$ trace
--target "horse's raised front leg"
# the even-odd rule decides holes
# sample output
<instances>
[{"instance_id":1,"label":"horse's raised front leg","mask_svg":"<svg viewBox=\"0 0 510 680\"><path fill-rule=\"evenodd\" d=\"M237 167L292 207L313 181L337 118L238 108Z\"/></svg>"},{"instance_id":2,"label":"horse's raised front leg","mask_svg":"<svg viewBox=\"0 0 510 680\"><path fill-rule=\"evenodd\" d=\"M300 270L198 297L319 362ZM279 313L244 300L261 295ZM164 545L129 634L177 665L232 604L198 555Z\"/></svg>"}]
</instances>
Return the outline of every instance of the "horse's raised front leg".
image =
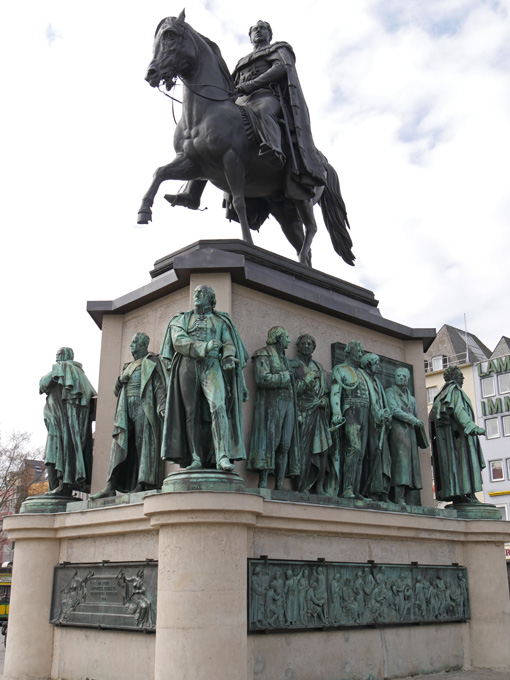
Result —
<instances>
[{"instance_id":1,"label":"horse's raised front leg","mask_svg":"<svg viewBox=\"0 0 510 680\"><path fill-rule=\"evenodd\" d=\"M313 204L312 200L304 200L302 201L296 201L295 204L299 214L303 222L305 230L305 238L301 250L298 255L300 263L310 264L309 256L313 239L317 231L317 226L313 211Z\"/></svg>"},{"instance_id":2,"label":"horse's raised front leg","mask_svg":"<svg viewBox=\"0 0 510 680\"><path fill-rule=\"evenodd\" d=\"M180 153L168 165L159 167L154 174L153 179L148 191L144 196L138 214L137 224L147 224L152 219L152 206L158 190L162 182L173 179L180 180L190 180L199 176L199 171L197 165L185 155Z\"/></svg>"},{"instance_id":3,"label":"horse's raised front leg","mask_svg":"<svg viewBox=\"0 0 510 680\"><path fill-rule=\"evenodd\" d=\"M253 245L253 243L247 215L244 193L245 167L238 155L233 149L229 149L223 157L224 172L232 195L233 206L238 216L242 231L243 240Z\"/></svg>"}]
</instances>

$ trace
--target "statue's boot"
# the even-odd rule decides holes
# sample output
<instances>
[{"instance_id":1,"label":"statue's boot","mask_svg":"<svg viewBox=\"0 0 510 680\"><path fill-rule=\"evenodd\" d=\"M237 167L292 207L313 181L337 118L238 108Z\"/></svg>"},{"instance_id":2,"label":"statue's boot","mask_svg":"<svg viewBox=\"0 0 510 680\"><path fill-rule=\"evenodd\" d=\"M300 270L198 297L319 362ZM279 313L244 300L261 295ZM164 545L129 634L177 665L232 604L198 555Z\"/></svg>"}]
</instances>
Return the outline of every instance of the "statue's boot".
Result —
<instances>
[{"instance_id":1,"label":"statue's boot","mask_svg":"<svg viewBox=\"0 0 510 680\"><path fill-rule=\"evenodd\" d=\"M217 469L224 471L233 471L234 469L234 464L232 463L231 462L227 456L222 456L217 463Z\"/></svg>"},{"instance_id":2,"label":"statue's boot","mask_svg":"<svg viewBox=\"0 0 510 680\"><path fill-rule=\"evenodd\" d=\"M260 145L259 152L259 156L270 162L273 166L282 168L285 166L286 160L285 155L280 151L274 148L265 142Z\"/></svg>"},{"instance_id":3,"label":"statue's boot","mask_svg":"<svg viewBox=\"0 0 510 680\"><path fill-rule=\"evenodd\" d=\"M198 470L203 468L202 462L201 461L198 455L194 451L192 454L192 461L190 465L185 468L188 470Z\"/></svg>"},{"instance_id":4,"label":"statue's boot","mask_svg":"<svg viewBox=\"0 0 510 680\"><path fill-rule=\"evenodd\" d=\"M394 487L395 503L399 505L400 506L404 506L406 505L405 496L405 486L401 486L399 485Z\"/></svg>"},{"instance_id":5,"label":"statue's boot","mask_svg":"<svg viewBox=\"0 0 510 680\"><path fill-rule=\"evenodd\" d=\"M200 201L198 201L192 196L188 193L183 192L174 195L172 194L165 194L164 197L173 207L177 206L181 206L187 208L191 210L197 210L200 205Z\"/></svg>"},{"instance_id":6,"label":"statue's boot","mask_svg":"<svg viewBox=\"0 0 510 680\"><path fill-rule=\"evenodd\" d=\"M352 486L348 486L343 490L342 497L345 498L355 498L355 496L354 491Z\"/></svg>"},{"instance_id":7,"label":"statue's boot","mask_svg":"<svg viewBox=\"0 0 510 680\"><path fill-rule=\"evenodd\" d=\"M97 493L90 496L90 500L102 499L103 498L114 497L116 494L116 492L112 485L108 482L105 488L101 491Z\"/></svg>"},{"instance_id":8,"label":"statue's boot","mask_svg":"<svg viewBox=\"0 0 510 680\"><path fill-rule=\"evenodd\" d=\"M60 481L57 487L54 489L45 493L45 495L54 496L72 496L72 489L70 484L64 483Z\"/></svg>"},{"instance_id":9,"label":"statue's boot","mask_svg":"<svg viewBox=\"0 0 510 680\"><path fill-rule=\"evenodd\" d=\"M268 470L261 470L259 473L259 479L258 488L261 488L266 489L268 484Z\"/></svg>"}]
</instances>

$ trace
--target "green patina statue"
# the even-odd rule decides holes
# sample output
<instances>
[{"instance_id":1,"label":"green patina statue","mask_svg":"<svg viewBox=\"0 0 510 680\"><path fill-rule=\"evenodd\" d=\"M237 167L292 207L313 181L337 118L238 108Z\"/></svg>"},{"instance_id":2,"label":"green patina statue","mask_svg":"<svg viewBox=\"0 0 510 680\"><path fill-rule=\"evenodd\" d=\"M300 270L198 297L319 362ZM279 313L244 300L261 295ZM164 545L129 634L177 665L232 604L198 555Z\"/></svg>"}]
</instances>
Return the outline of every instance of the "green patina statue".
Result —
<instances>
[{"instance_id":1,"label":"green patina statue","mask_svg":"<svg viewBox=\"0 0 510 680\"><path fill-rule=\"evenodd\" d=\"M258 388L256 398L248 464L248 469L259 471L259 488L267 488L269 472L275 475L275 489L282 489L285 477L298 477L300 473L299 454L299 435L297 425L297 402L295 381L293 371L289 361L285 355L285 350L289 344L289 335L283 327L275 326L268 331L266 346L256 351L251 359L254 363L255 379Z\"/></svg>"},{"instance_id":2,"label":"green patina statue","mask_svg":"<svg viewBox=\"0 0 510 680\"><path fill-rule=\"evenodd\" d=\"M243 402L249 398L242 372L249 356L229 314L215 311L216 299L214 291L210 286L200 285L193 292L194 309L177 315L170 320L160 354L171 362L161 456L190 469L215 468L227 472L235 469L232 461L245 459L243 420Z\"/></svg>"},{"instance_id":3,"label":"green patina statue","mask_svg":"<svg viewBox=\"0 0 510 680\"><path fill-rule=\"evenodd\" d=\"M90 490L92 464L92 425L96 392L83 371L82 365L74 360L74 353L71 348L63 347L58 350L52 370L40 380L39 393L47 395L44 411L44 420L48 433L45 451L45 463L48 469L48 476L50 489L49 494L59 496L70 496L73 489L85 492Z\"/></svg>"},{"instance_id":4,"label":"green patina statue","mask_svg":"<svg viewBox=\"0 0 510 680\"><path fill-rule=\"evenodd\" d=\"M341 448L343 453L343 487L340 496L346 498L356 498L363 499L361 492L361 480L363 464L366 452L368 436L368 424L370 405L370 396L366 376L360 368L361 359L364 353L363 345L360 341L354 340L346 344L345 351L345 362L334 367L331 376L331 390L330 397L332 413L331 423L333 428L341 428L340 433Z\"/></svg>"},{"instance_id":5,"label":"green patina statue","mask_svg":"<svg viewBox=\"0 0 510 680\"><path fill-rule=\"evenodd\" d=\"M298 355L290 361L295 373L298 402L300 441L300 474L299 491L309 491L321 495L337 496L339 488L339 460L338 451L334 448L329 426L330 407L329 402L329 390L326 373L321 364L311 358L316 346L315 338L307 333L298 336L296 343Z\"/></svg>"},{"instance_id":6,"label":"green patina statue","mask_svg":"<svg viewBox=\"0 0 510 680\"><path fill-rule=\"evenodd\" d=\"M391 455L391 482L395 502L399 504L421 505L420 491L422 484L418 447L424 449L429 446L423 422L418 419L416 402L409 389L410 373L404 366L395 370L395 385L386 390L386 398L393 417L392 425L389 435L389 440Z\"/></svg>"},{"instance_id":7,"label":"green patina statue","mask_svg":"<svg viewBox=\"0 0 510 680\"><path fill-rule=\"evenodd\" d=\"M124 365L122 374L117 378L114 388L114 393L117 398L107 483L105 489L90 498L95 499L113 496L117 490L124 493L142 491L161 487L162 477L160 454L161 439L166 393L166 369L159 356L148 350L150 339L148 335L142 332L137 332L130 343L133 360Z\"/></svg>"},{"instance_id":8,"label":"green patina statue","mask_svg":"<svg viewBox=\"0 0 510 680\"><path fill-rule=\"evenodd\" d=\"M380 359L378 355L371 353L362 356L361 366L365 376L370 399L370 407L368 421L368 432L367 449L362 472L362 495L375 500L387 501L390 489L391 475L391 459L388 441L388 433L391 429L392 414L387 404L386 396L382 385L377 376L380 370Z\"/></svg>"},{"instance_id":9,"label":"green patina statue","mask_svg":"<svg viewBox=\"0 0 510 680\"><path fill-rule=\"evenodd\" d=\"M445 384L435 399L429 416L432 448L436 498L444 501L451 500L455 504L479 504L474 493L482 490L482 479L481 472L485 464L478 436L485 434L485 430L477 426L471 402L462 389L464 378L458 365L446 369L444 373Z\"/></svg>"}]
</instances>

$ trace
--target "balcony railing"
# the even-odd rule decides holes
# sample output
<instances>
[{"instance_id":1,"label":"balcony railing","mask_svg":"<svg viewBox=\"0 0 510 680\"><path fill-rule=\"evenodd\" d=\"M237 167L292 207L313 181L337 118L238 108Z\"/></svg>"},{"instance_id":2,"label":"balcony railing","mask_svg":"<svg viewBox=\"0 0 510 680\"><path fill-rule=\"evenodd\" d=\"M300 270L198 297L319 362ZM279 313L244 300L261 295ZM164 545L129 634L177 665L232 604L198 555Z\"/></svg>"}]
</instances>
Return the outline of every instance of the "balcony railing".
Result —
<instances>
[{"instance_id":1,"label":"balcony railing","mask_svg":"<svg viewBox=\"0 0 510 680\"><path fill-rule=\"evenodd\" d=\"M457 365L464 365L469 362L467 352L447 356L445 355L433 357L433 358L424 360L425 374L444 370L450 366Z\"/></svg>"}]
</instances>

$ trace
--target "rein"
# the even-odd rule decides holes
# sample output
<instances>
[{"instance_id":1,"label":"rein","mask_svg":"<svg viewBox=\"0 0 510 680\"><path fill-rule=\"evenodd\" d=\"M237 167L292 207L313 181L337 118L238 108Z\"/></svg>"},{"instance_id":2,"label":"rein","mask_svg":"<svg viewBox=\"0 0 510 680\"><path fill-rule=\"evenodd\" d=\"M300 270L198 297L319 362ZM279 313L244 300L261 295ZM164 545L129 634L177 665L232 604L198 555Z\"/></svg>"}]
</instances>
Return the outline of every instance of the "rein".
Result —
<instances>
[{"instance_id":1,"label":"rein","mask_svg":"<svg viewBox=\"0 0 510 680\"><path fill-rule=\"evenodd\" d=\"M187 87L193 94L207 100L213 102L233 101L238 98L239 95L237 93L231 93L229 90L213 84L205 84L205 85L193 83L193 87L192 86L182 81L185 87ZM227 93L228 96L223 98L213 98L209 97L197 91L193 87L212 87ZM180 104L183 102L173 97L160 89L160 86L158 88L160 92L174 101ZM174 80L172 86L172 90L176 85L176 81Z\"/></svg>"}]
</instances>

